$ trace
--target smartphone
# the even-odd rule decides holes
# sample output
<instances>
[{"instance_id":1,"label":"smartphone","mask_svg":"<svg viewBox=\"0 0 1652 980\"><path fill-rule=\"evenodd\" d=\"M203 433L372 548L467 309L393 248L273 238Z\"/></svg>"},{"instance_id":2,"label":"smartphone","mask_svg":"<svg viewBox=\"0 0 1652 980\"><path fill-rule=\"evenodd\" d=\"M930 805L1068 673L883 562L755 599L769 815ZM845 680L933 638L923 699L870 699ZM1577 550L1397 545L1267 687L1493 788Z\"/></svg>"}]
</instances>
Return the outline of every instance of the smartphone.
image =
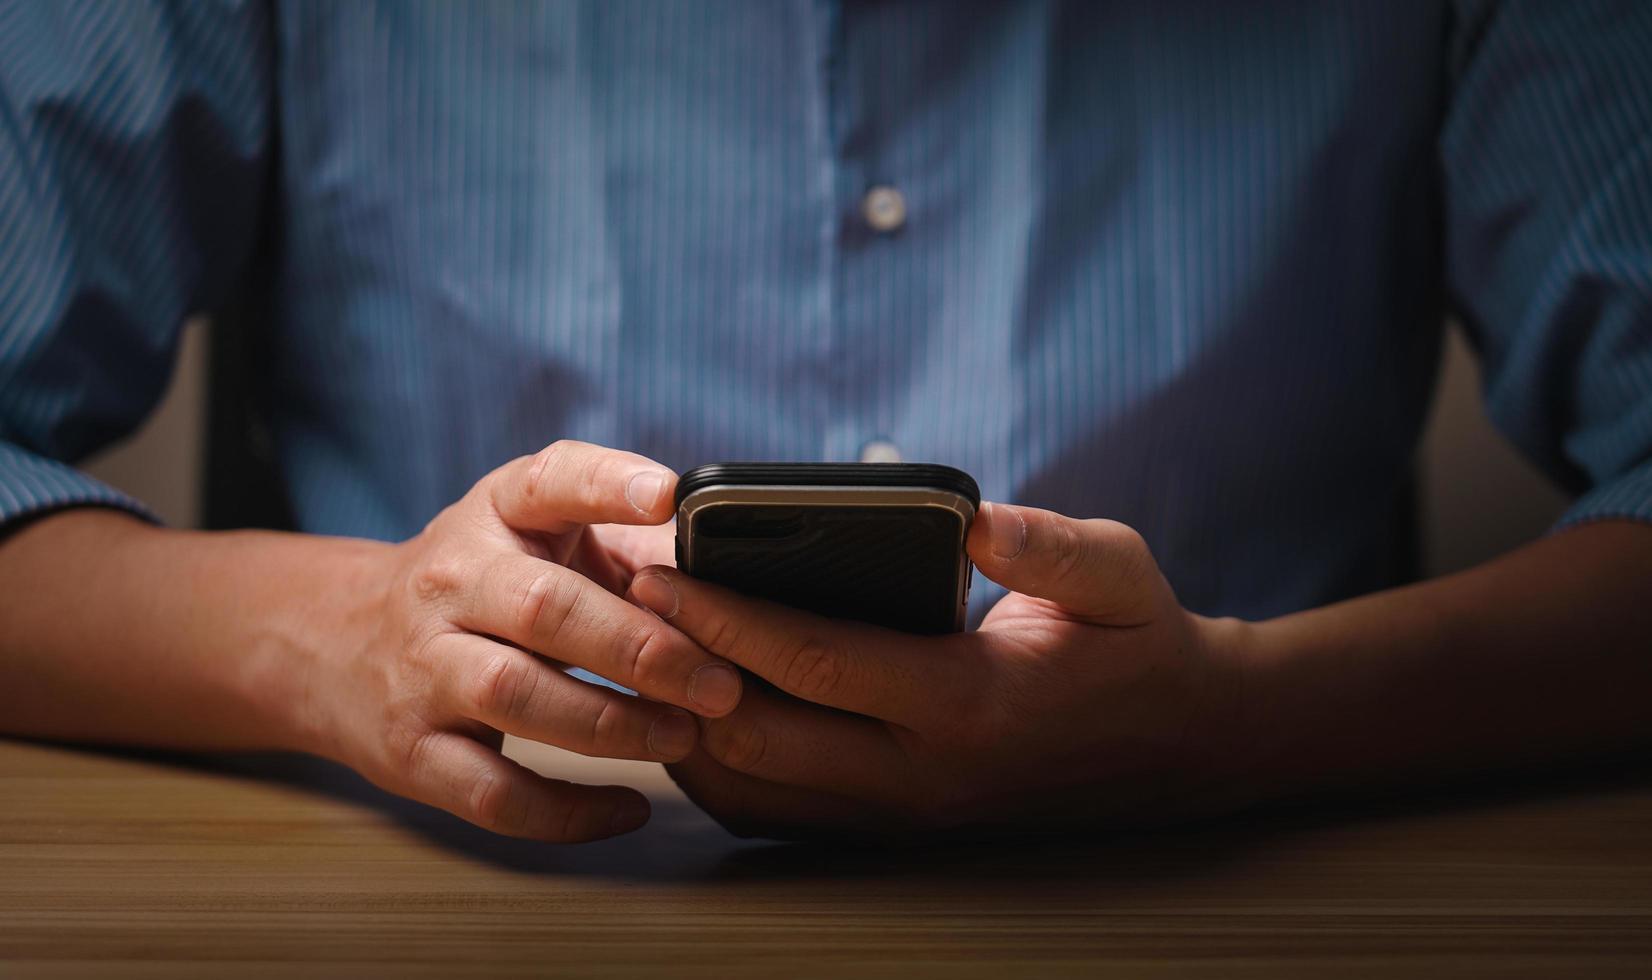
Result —
<instances>
[{"instance_id":1,"label":"smartphone","mask_svg":"<svg viewBox=\"0 0 1652 980\"><path fill-rule=\"evenodd\" d=\"M700 466L681 476L676 493L678 567L688 574L748 594L831 617L858 620L922 635L955 632L964 627L972 569L963 544L981 500L976 482L962 471L942 465L898 463L725 463Z\"/></svg>"}]
</instances>

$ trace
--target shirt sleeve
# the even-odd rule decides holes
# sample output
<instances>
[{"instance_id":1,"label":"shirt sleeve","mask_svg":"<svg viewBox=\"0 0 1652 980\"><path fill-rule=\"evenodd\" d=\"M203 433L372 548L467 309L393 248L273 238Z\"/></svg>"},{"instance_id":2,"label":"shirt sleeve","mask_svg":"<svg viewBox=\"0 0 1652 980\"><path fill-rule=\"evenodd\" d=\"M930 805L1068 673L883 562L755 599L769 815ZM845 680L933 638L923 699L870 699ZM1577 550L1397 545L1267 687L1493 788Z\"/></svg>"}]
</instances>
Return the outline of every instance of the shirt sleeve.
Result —
<instances>
[{"instance_id":1,"label":"shirt sleeve","mask_svg":"<svg viewBox=\"0 0 1652 980\"><path fill-rule=\"evenodd\" d=\"M1495 424L1538 465L1578 497L1559 526L1610 518L1652 521L1652 4L1601 0L1513 0L1501 2L1458 3L1452 56L1456 77L1441 136L1445 260L1451 300L1483 357L1488 412Z\"/></svg>"},{"instance_id":2,"label":"shirt sleeve","mask_svg":"<svg viewBox=\"0 0 1652 980\"><path fill-rule=\"evenodd\" d=\"M80 504L114 505L147 516L140 504L72 468L71 463L133 430L158 400L173 369L181 326L190 313L215 305L240 276L256 236L268 164L271 59L262 4L224 2L0 2L0 526L46 510Z\"/></svg>"}]
</instances>

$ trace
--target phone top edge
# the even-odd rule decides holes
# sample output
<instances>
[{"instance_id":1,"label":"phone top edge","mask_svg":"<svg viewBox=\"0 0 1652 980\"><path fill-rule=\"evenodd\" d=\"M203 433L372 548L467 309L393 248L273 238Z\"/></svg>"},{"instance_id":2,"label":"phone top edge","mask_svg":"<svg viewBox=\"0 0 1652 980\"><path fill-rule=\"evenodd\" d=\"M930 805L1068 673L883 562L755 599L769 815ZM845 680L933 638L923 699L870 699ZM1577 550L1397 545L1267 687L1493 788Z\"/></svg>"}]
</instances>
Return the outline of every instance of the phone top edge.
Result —
<instances>
[{"instance_id":1,"label":"phone top edge","mask_svg":"<svg viewBox=\"0 0 1652 980\"><path fill-rule=\"evenodd\" d=\"M680 509L686 497L698 490L715 485L757 485L780 486L928 488L956 493L978 510L980 503L980 491L975 480L961 470L941 464L923 463L890 463L829 462L825 463L717 463L698 466L684 473L677 483L674 507Z\"/></svg>"}]
</instances>

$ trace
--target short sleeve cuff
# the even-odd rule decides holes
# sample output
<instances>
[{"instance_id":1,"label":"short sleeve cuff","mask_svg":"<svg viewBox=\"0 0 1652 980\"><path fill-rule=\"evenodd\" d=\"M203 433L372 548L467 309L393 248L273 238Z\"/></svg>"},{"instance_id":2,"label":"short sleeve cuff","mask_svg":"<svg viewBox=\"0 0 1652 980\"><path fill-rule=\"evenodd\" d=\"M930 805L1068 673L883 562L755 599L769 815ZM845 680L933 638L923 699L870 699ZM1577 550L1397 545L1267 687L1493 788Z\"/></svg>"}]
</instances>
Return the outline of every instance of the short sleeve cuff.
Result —
<instances>
[{"instance_id":1,"label":"short sleeve cuff","mask_svg":"<svg viewBox=\"0 0 1652 980\"><path fill-rule=\"evenodd\" d=\"M1593 489L1578 499L1564 514L1556 526L1556 530L1600 520L1631 520L1652 523L1652 459L1648 459L1630 471Z\"/></svg>"},{"instance_id":2,"label":"short sleeve cuff","mask_svg":"<svg viewBox=\"0 0 1652 980\"><path fill-rule=\"evenodd\" d=\"M99 506L120 509L153 523L160 523L154 514L135 499L65 464L25 451L10 443L0 441L0 529L6 528L21 520L62 508L80 506Z\"/></svg>"}]
</instances>

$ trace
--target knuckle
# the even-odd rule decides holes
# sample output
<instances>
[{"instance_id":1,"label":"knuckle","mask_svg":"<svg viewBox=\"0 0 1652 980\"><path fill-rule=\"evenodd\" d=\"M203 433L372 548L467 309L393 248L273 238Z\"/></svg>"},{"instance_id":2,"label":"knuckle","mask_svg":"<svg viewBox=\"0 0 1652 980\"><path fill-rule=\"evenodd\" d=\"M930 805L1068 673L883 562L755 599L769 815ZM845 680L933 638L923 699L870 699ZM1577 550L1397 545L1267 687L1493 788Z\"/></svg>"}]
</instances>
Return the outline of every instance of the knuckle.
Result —
<instances>
[{"instance_id":1,"label":"knuckle","mask_svg":"<svg viewBox=\"0 0 1652 980\"><path fill-rule=\"evenodd\" d=\"M617 487L621 486L614 460L602 458L595 460L588 460L574 470L574 491L581 506L594 510L600 509L611 501Z\"/></svg>"},{"instance_id":2,"label":"knuckle","mask_svg":"<svg viewBox=\"0 0 1652 980\"><path fill-rule=\"evenodd\" d=\"M398 726L392 726L389 731L387 741L393 746L400 761L402 772L415 780L427 773L430 755L436 733L432 731L400 734L405 731Z\"/></svg>"},{"instance_id":3,"label":"knuckle","mask_svg":"<svg viewBox=\"0 0 1652 980\"><path fill-rule=\"evenodd\" d=\"M737 650L744 645L741 631L731 618L720 615L714 615L704 624L700 635L703 639L702 645L705 649L726 655L731 651Z\"/></svg>"},{"instance_id":4,"label":"knuckle","mask_svg":"<svg viewBox=\"0 0 1652 980\"><path fill-rule=\"evenodd\" d=\"M529 465L524 494L531 500L544 501L551 497L564 506L570 503L589 505L599 501L600 481L596 478L601 466L593 465L589 457L590 445L575 440L560 439L535 453Z\"/></svg>"},{"instance_id":5,"label":"knuckle","mask_svg":"<svg viewBox=\"0 0 1652 980\"><path fill-rule=\"evenodd\" d=\"M514 598L514 625L521 636L544 640L547 645L552 644L579 597L577 586L558 566L547 563L544 569L522 581Z\"/></svg>"},{"instance_id":6,"label":"knuckle","mask_svg":"<svg viewBox=\"0 0 1652 980\"><path fill-rule=\"evenodd\" d=\"M613 700L604 702L591 719L591 725L587 735L586 753L590 754L614 746L621 736L624 721L620 707Z\"/></svg>"},{"instance_id":7,"label":"knuckle","mask_svg":"<svg viewBox=\"0 0 1652 980\"><path fill-rule=\"evenodd\" d=\"M1133 555L1145 556L1149 550L1145 540L1135 528L1120 522L1106 519L1098 519L1094 522L1099 525L1107 536L1115 542L1115 546Z\"/></svg>"},{"instance_id":8,"label":"knuckle","mask_svg":"<svg viewBox=\"0 0 1652 980\"><path fill-rule=\"evenodd\" d=\"M703 726L704 743L708 752L721 763L729 768L740 772L751 773L761 771L769 754L769 736L760 726L725 720Z\"/></svg>"},{"instance_id":9,"label":"knuckle","mask_svg":"<svg viewBox=\"0 0 1652 980\"><path fill-rule=\"evenodd\" d=\"M457 594L461 591L468 576L465 564L459 558L447 555L436 555L419 562L414 569L409 580L415 599L427 603L439 601Z\"/></svg>"},{"instance_id":10,"label":"knuckle","mask_svg":"<svg viewBox=\"0 0 1652 980\"><path fill-rule=\"evenodd\" d=\"M1145 539L1132 527L1115 521L1095 520L1100 537L1107 541L1107 548L1111 560L1115 562L1119 581L1127 586L1137 586L1149 580L1156 567Z\"/></svg>"},{"instance_id":11,"label":"knuckle","mask_svg":"<svg viewBox=\"0 0 1652 980\"><path fill-rule=\"evenodd\" d=\"M512 799L514 792L510 781L501 779L491 772L480 776L471 790L468 802L471 821L481 827L501 833L508 833L515 829L514 818L515 809Z\"/></svg>"},{"instance_id":12,"label":"knuckle","mask_svg":"<svg viewBox=\"0 0 1652 980\"><path fill-rule=\"evenodd\" d=\"M813 701L828 701L841 688L844 672L844 655L840 650L827 645L814 636L805 636L796 643L788 654L781 675L781 686L802 698Z\"/></svg>"},{"instance_id":13,"label":"knuckle","mask_svg":"<svg viewBox=\"0 0 1652 980\"><path fill-rule=\"evenodd\" d=\"M553 477L563 469L570 452L571 443L567 440L557 440L535 453L531 459L522 492L525 498L531 500L539 497Z\"/></svg>"},{"instance_id":14,"label":"knuckle","mask_svg":"<svg viewBox=\"0 0 1652 980\"><path fill-rule=\"evenodd\" d=\"M402 642L400 658L386 658L380 673L386 686L395 686L394 678L409 671L424 677L439 670L443 657L438 641L451 634L454 630L439 617L419 617L403 624L400 635Z\"/></svg>"},{"instance_id":15,"label":"knuckle","mask_svg":"<svg viewBox=\"0 0 1652 980\"><path fill-rule=\"evenodd\" d=\"M633 682L630 686L665 687L664 681L669 672L668 665L673 658L674 646L670 637L663 628L651 624L637 629L625 644L622 655L626 661L620 665L626 676Z\"/></svg>"},{"instance_id":16,"label":"knuckle","mask_svg":"<svg viewBox=\"0 0 1652 980\"><path fill-rule=\"evenodd\" d=\"M525 714L535 699L538 685L538 673L525 658L511 652L502 652L491 657L478 675L470 706L483 715L489 717L516 717Z\"/></svg>"},{"instance_id":17,"label":"knuckle","mask_svg":"<svg viewBox=\"0 0 1652 980\"><path fill-rule=\"evenodd\" d=\"M1054 581L1067 582L1082 574L1091 554L1085 538L1074 523L1059 520L1053 524L1058 529L1055 536L1056 549L1051 562L1051 573Z\"/></svg>"}]
</instances>

